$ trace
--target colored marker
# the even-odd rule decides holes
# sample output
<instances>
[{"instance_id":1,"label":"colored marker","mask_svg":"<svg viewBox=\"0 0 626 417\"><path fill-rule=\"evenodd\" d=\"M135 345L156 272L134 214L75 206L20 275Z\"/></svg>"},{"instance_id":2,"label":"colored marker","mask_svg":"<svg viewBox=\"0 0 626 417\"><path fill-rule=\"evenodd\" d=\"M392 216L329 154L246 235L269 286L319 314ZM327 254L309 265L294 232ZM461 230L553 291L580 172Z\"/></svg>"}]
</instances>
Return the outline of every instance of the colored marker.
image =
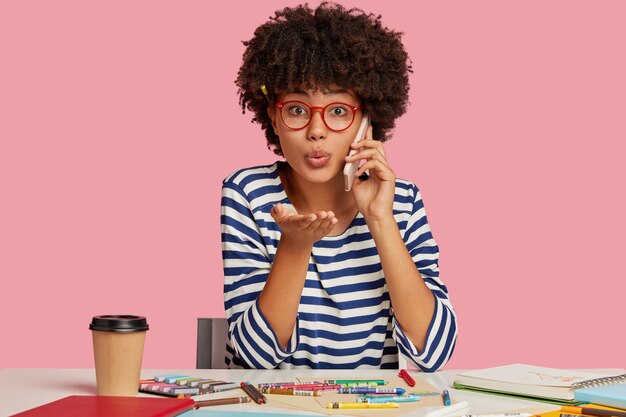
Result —
<instances>
[{"instance_id":1,"label":"colored marker","mask_svg":"<svg viewBox=\"0 0 626 417\"><path fill-rule=\"evenodd\" d=\"M273 382L271 383L259 383L257 384L258 388L267 387L273 387L275 388L283 386L287 386L298 385L302 383L294 382Z\"/></svg>"},{"instance_id":2,"label":"colored marker","mask_svg":"<svg viewBox=\"0 0 626 417\"><path fill-rule=\"evenodd\" d=\"M341 388L337 390L338 393L343 394L388 394L401 395L405 393L405 389L401 388L369 388L361 387L359 388Z\"/></svg>"},{"instance_id":3,"label":"colored marker","mask_svg":"<svg viewBox=\"0 0 626 417\"><path fill-rule=\"evenodd\" d=\"M164 383L161 385L152 385L147 389L163 392L169 392L173 389L179 387L178 385L174 384L168 384Z\"/></svg>"},{"instance_id":4,"label":"colored marker","mask_svg":"<svg viewBox=\"0 0 626 417\"><path fill-rule=\"evenodd\" d=\"M355 384L363 383L367 384L386 385L387 381L383 380L371 379L350 379L348 380L325 380L324 382L328 384L340 384L338 385Z\"/></svg>"},{"instance_id":5,"label":"colored marker","mask_svg":"<svg viewBox=\"0 0 626 417\"><path fill-rule=\"evenodd\" d=\"M183 394L198 395L200 392L199 388L195 388L180 386L176 387L174 387L169 390L169 393L175 395Z\"/></svg>"},{"instance_id":6,"label":"colored marker","mask_svg":"<svg viewBox=\"0 0 626 417\"><path fill-rule=\"evenodd\" d=\"M303 387L299 386L293 386L283 387L286 388L291 388L301 390L336 390L343 387L344 386L338 385L318 385L316 386L310 386L312 387L306 386Z\"/></svg>"},{"instance_id":7,"label":"colored marker","mask_svg":"<svg viewBox=\"0 0 626 417\"><path fill-rule=\"evenodd\" d=\"M156 383L152 381L148 383L142 383L140 386L141 389L152 390L156 390L161 387L166 386L172 386L175 384L167 384L163 382L160 382Z\"/></svg>"},{"instance_id":8,"label":"colored marker","mask_svg":"<svg viewBox=\"0 0 626 417\"><path fill-rule=\"evenodd\" d=\"M297 389L312 388L316 389L321 386L329 386L327 385L320 384L316 384L310 383L312 384L298 384L286 385L274 386L270 388L290 388Z\"/></svg>"},{"instance_id":9,"label":"colored marker","mask_svg":"<svg viewBox=\"0 0 626 417\"><path fill-rule=\"evenodd\" d=\"M451 404L451 402L448 390L443 390L442 397L443 397L443 401L445 406L450 406Z\"/></svg>"},{"instance_id":10,"label":"colored marker","mask_svg":"<svg viewBox=\"0 0 626 417\"><path fill-rule=\"evenodd\" d=\"M154 381L157 382L165 382L167 378L168 379L173 378L178 378L189 377L186 375L169 374L165 374L163 375L158 375L154 377Z\"/></svg>"},{"instance_id":11,"label":"colored marker","mask_svg":"<svg viewBox=\"0 0 626 417\"><path fill-rule=\"evenodd\" d=\"M197 386L202 389L211 389L211 387L223 384L227 384L229 382L224 381L212 380L206 380L204 381L198 381Z\"/></svg>"},{"instance_id":12,"label":"colored marker","mask_svg":"<svg viewBox=\"0 0 626 417\"><path fill-rule=\"evenodd\" d=\"M285 389L281 388L261 388L259 392L266 394L292 395L295 396L320 396L320 390L299 390L288 388Z\"/></svg>"},{"instance_id":13,"label":"colored marker","mask_svg":"<svg viewBox=\"0 0 626 417\"><path fill-rule=\"evenodd\" d=\"M201 387L200 384L208 384L216 382L215 380L209 379L200 379L198 380L189 382L189 386L194 387Z\"/></svg>"},{"instance_id":14,"label":"colored marker","mask_svg":"<svg viewBox=\"0 0 626 417\"><path fill-rule=\"evenodd\" d=\"M191 378L186 378L180 379L176 381L176 384L181 385L186 385L191 386L190 384L195 381L199 381L203 379L199 378L189 377Z\"/></svg>"},{"instance_id":15,"label":"colored marker","mask_svg":"<svg viewBox=\"0 0 626 417\"><path fill-rule=\"evenodd\" d=\"M411 387L414 387L415 385L415 381L410 375L407 370L403 369L399 371L399 376L404 379L407 384Z\"/></svg>"},{"instance_id":16,"label":"colored marker","mask_svg":"<svg viewBox=\"0 0 626 417\"><path fill-rule=\"evenodd\" d=\"M415 402L420 400L420 396L410 395L405 396L365 396L361 398L361 402L375 403L394 402Z\"/></svg>"},{"instance_id":17,"label":"colored marker","mask_svg":"<svg viewBox=\"0 0 626 417\"><path fill-rule=\"evenodd\" d=\"M371 383L359 382L360 383L355 383L341 384L340 387L345 388L375 388L379 386L379 385L375 383Z\"/></svg>"},{"instance_id":18,"label":"colored marker","mask_svg":"<svg viewBox=\"0 0 626 417\"><path fill-rule=\"evenodd\" d=\"M153 379L149 380L140 380L139 383L140 389L143 389L151 384L155 383L155 380Z\"/></svg>"},{"instance_id":19,"label":"colored marker","mask_svg":"<svg viewBox=\"0 0 626 417\"><path fill-rule=\"evenodd\" d=\"M351 402L332 402L327 404L327 408L332 409L357 409L380 408L397 408L398 404L393 402L381 403L373 403Z\"/></svg>"},{"instance_id":20,"label":"colored marker","mask_svg":"<svg viewBox=\"0 0 626 417\"><path fill-rule=\"evenodd\" d=\"M221 392L223 391L235 389L240 387L241 386L235 383L225 383L223 384L213 385L208 388L208 391L212 393L215 392Z\"/></svg>"},{"instance_id":21,"label":"colored marker","mask_svg":"<svg viewBox=\"0 0 626 417\"><path fill-rule=\"evenodd\" d=\"M175 384L178 380L182 379L191 378L187 375L182 375L184 376L174 376L166 377L164 380L164 382L171 384Z\"/></svg>"}]
</instances>

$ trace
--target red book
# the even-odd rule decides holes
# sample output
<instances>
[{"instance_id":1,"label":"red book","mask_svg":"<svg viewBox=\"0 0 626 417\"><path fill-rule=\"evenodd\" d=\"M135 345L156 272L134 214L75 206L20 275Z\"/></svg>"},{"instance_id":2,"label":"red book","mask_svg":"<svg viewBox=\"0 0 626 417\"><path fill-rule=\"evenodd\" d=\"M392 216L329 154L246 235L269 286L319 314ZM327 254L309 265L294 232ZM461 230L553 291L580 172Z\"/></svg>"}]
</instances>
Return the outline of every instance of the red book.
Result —
<instances>
[{"instance_id":1,"label":"red book","mask_svg":"<svg viewBox=\"0 0 626 417\"><path fill-rule=\"evenodd\" d=\"M172 417L194 408L195 401L191 399L165 398L131 397L101 396L69 396L59 400L16 414L12 417L141 417Z\"/></svg>"}]
</instances>

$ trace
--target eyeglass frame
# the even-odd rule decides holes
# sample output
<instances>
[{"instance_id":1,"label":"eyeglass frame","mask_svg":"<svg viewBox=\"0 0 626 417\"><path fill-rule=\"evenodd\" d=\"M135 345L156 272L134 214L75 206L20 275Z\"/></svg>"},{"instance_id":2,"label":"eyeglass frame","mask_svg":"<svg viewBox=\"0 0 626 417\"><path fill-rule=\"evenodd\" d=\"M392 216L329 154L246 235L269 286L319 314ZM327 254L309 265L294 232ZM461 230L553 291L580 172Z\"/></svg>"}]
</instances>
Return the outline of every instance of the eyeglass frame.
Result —
<instances>
[{"instance_id":1,"label":"eyeglass frame","mask_svg":"<svg viewBox=\"0 0 626 417\"><path fill-rule=\"evenodd\" d=\"M278 110L282 122L288 129L296 131L301 130L309 126L313 117L313 111L320 111L322 120L325 126L330 130L334 132L342 132L348 129L353 125L357 112L361 110L363 106L356 106L341 102L333 102L323 107L319 106L310 106L299 100L289 100L282 102L276 102L275 106ZM297 128L292 128L286 123L282 114L282 108L288 103L300 103L307 107L310 111L311 115L308 121L304 126ZM343 105L352 109L353 113L352 119L349 125L342 129L337 130L330 127L327 123L324 115L327 108L333 105L337 105L338 104Z\"/></svg>"}]
</instances>

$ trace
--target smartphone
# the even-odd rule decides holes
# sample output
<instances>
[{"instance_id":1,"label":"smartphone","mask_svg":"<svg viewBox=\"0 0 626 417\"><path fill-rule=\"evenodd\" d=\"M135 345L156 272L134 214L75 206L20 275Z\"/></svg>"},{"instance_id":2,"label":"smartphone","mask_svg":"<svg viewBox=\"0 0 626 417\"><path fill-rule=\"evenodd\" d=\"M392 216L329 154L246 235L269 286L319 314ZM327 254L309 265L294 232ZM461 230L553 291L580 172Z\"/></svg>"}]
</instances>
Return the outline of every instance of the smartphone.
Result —
<instances>
[{"instance_id":1,"label":"smartphone","mask_svg":"<svg viewBox=\"0 0 626 417\"><path fill-rule=\"evenodd\" d=\"M355 161L346 163L343 171L344 179L344 187L345 191L350 191L354 182L355 174L359 167L359 161ZM353 142L356 143L365 138L366 132L369 125L369 118L364 115L360 126ZM351 156L358 151L354 149L351 149L348 155Z\"/></svg>"}]
</instances>

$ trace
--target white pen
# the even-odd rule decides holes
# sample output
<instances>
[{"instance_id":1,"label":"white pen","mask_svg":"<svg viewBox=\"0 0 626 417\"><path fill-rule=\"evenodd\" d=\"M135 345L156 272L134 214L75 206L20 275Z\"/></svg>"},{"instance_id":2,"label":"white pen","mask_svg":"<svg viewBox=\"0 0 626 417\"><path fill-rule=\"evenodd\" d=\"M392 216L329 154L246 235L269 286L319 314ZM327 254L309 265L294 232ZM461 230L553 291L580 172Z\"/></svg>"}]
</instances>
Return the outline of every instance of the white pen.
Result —
<instances>
[{"instance_id":1,"label":"white pen","mask_svg":"<svg viewBox=\"0 0 626 417\"><path fill-rule=\"evenodd\" d=\"M494 414L468 414L460 416L461 417L530 417L534 415L530 413L496 413Z\"/></svg>"}]
</instances>

